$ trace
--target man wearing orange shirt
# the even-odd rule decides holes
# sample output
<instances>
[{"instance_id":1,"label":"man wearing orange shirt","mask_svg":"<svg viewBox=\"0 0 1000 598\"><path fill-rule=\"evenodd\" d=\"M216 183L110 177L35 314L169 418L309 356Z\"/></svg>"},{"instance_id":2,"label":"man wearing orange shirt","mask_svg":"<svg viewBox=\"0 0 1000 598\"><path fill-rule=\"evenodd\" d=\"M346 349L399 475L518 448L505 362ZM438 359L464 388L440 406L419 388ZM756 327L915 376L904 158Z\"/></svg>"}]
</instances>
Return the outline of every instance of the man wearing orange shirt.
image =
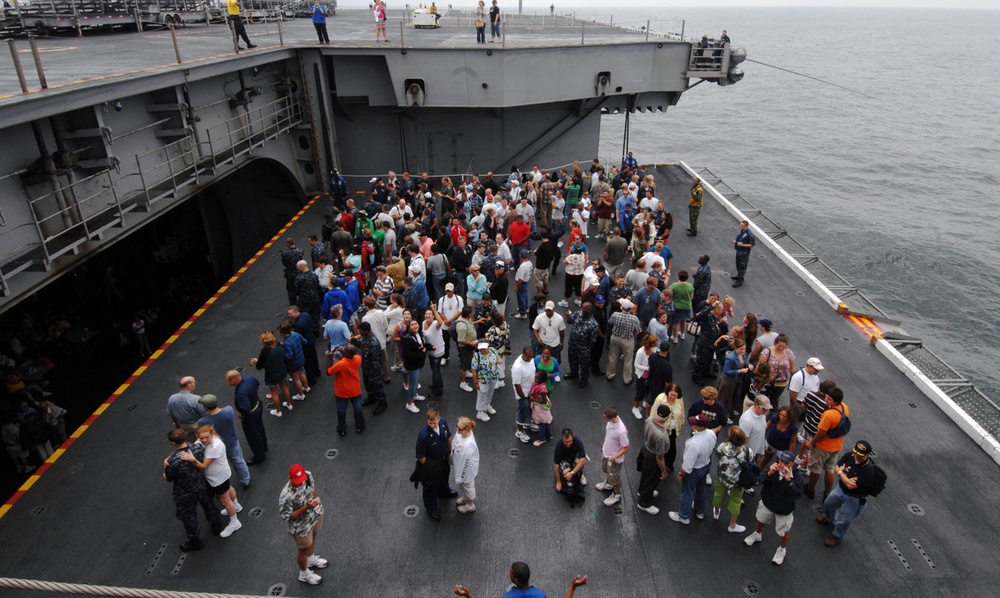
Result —
<instances>
[{"instance_id":1,"label":"man wearing orange shirt","mask_svg":"<svg viewBox=\"0 0 1000 598\"><path fill-rule=\"evenodd\" d=\"M835 471L838 455L843 447L843 437L836 437L836 431L843 417L850 417L850 411L843 401L843 391L839 388L834 388L825 396L826 408L821 417L817 428L817 432L811 440L803 446L810 451L808 460L809 478L808 485L802 492L811 500L815 495L815 489L821 472L825 472L824 500L833 490L835 479Z\"/></svg>"},{"instance_id":2,"label":"man wearing orange shirt","mask_svg":"<svg viewBox=\"0 0 1000 598\"><path fill-rule=\"evenodd\" d=\"M357 433L362 433L366 426L362 408L360 373L362 359L354 345L348 344L343 351L343 358L332 365L328 368L328 374L334 377L334 388L337 407L338 433L341 437L346 436L347 432L346 416L349 402L354 410L354 419Z\"/></svg>"}]
</instances>

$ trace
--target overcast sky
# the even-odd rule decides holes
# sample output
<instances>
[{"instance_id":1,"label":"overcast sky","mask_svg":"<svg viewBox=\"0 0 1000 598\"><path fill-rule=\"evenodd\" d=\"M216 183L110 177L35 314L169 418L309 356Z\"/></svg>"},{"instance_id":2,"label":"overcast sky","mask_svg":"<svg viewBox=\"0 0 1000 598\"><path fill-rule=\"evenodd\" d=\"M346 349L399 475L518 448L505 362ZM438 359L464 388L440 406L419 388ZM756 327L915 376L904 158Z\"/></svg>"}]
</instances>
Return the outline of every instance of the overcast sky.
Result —
<instances>
[{"instance_id":1,"label":"overcast sky","mask_svg":"<svg viewBox=\"0 0 1000 598\"><path fill-rule=\"evenodd\" d=\"M743 7L766 6L788 6L792 7L813 6L836 6L891 7L973 9L997 9L1000 5L998 0L815 0L699 0L698 7L738 6ZM553 3L561 10L571 10L575 8L603 8L609 5L608 0L571 0L567 1L545 0L523 0L523 8L546 8ZM660 0L633 0L630 5L636 7L655 7L663 8L667 6ZM345 8L367 7L371 0L338 0L338 6ZM451 3L456 9L475 6L474 0L443 0L438 4L446 6ZM389 8L399 8L405 4L415 5L423 0L388 0ZM511 7L517 5L517 0L499 0L500 7ZM678 8L683 8L688 2L678 3Z\"/></svg>"}]
</instances>

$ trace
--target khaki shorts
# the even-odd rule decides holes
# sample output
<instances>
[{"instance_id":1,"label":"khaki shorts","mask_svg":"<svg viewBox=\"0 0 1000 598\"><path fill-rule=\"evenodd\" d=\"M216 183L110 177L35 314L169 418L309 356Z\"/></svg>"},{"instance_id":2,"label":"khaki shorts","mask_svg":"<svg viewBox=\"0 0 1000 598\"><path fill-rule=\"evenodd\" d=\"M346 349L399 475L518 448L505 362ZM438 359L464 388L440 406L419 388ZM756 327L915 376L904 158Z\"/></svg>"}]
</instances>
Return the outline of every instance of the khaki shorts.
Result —
<instances>
[{"instance_id":1,"label":"khaki shorts","mask_svg":"<svg viewBox=\"0 0 1000 598\"><path fill-rule=\"evenodd\" d=\"M775 531L779 536L783 536L789 532L792 526L794 519L794 514L780 515L776 514L766 507L762 501L758 503L755 517L758 521L766 525L775 524Z\"/></svg>"},{"instance_id":2,"label":"khaki shorts","mask_svg":"<svg viewBox=\"0 0 1000 598\"><path fill-rule=\"evenodd\" d=\"M602 471L607 475L607 483L612 486L620 486L621 482L621 472L622 464L610 460L606 458L602 458Z\"/></svg>"},{"instance_id":3,"label":"khaki shorts","mask_svg":"<svg viewBox=\"0 0 1000 598\"><path fill-rule=\"evenodd\" d=\"M826 452L814 447L810 452L808 460L808 469L811 474L819 474L825 471L829 473L834 472L838 456L838 452Z\"/></svg>"},{"instance_id":4,"label":"khaki shorts","mask_svg":"<svg viewBox=\"0 0 1000 598\"><path fill-rule=\"evenodd\" d=\"M300 536L294 536L294 540L298 549L306 549L313 545L315 534L322 529L324 515L321 515L313 527L306 535Z\"/></svg>"}]
</instances>

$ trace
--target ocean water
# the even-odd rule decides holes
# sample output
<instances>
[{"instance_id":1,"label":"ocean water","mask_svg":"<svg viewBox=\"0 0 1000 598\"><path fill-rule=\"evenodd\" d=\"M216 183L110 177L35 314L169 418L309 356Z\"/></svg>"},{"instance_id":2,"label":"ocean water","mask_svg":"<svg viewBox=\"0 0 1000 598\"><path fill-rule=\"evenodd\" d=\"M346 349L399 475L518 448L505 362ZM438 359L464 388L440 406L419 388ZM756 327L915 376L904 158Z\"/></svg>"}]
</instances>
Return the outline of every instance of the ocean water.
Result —
<instances>
[{"instance_id":1,"label":"ocean water","mask_svg":"<svg viewBox=\"0 0 1000 598\"><path fill-rule=\"evenodd\" d=\"M684 18L686 35L715 37L726 28L735 45L747 48L748 58L827 80L878 98L874 99L747 61L744 81L724 89L706 82L685 93L676 107L663 114L634 114L631 118L630 148L641 162L684 161L693 166L705 166L783 226L890 315L992 397L1000 401L1000 327L997 297L1000 286L1000 246L996 229L1000 213L1000 63L995 32L1000 29L1000 11L831 8L665 8L614 17L615 22L643 25L650 18L653 30L679 31ZM610 162L621 158L623 115L604 116L600 157ZM578 11L579 16L608 20L609 14Z\"/></svg>"}]
</instances>

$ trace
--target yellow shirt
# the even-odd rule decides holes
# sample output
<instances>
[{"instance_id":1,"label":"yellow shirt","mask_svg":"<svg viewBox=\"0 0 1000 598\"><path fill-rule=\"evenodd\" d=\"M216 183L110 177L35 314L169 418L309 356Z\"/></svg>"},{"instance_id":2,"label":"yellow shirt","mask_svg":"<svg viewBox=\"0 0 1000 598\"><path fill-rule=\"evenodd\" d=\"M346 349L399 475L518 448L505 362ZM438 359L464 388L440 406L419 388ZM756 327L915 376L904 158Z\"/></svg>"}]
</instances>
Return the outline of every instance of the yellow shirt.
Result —
<instances>
[{"instance_id":1,"label":"yellow shirt","mask_svg":"<svg viewBox=\"0 0 1000 598\"><path fill-rule=\"evenodd\" d=\"M694 207L701 207L703 204L703 188L700 184L692 188L689 199L689 206Z\"/></svg>"},{"instance_id":2,"label":"yellow shirt","mask_svg":"<svg viewBox=\"0 0 1000 598\"><path fill-rule=\"evenodd\" d=\"M232 16L240 15L240 6L238 0L228 0L227 4L228 14Z\"/></svg>"}]
</instances>

